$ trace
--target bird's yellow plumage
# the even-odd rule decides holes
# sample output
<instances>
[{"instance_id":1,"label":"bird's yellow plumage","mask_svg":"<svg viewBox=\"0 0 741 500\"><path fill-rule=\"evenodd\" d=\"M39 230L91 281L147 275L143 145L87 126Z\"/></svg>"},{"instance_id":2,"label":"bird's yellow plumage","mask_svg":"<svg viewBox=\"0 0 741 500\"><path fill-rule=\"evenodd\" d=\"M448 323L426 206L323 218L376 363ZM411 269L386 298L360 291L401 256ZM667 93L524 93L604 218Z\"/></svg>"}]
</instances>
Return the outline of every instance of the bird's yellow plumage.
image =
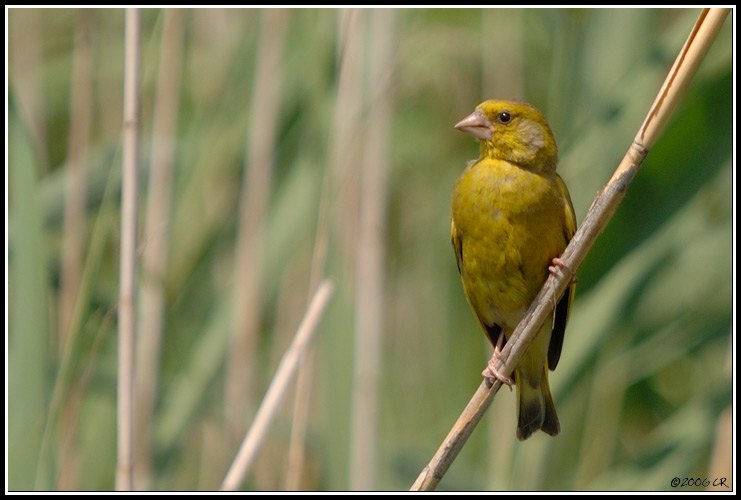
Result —
<instances>
[{"instance_id":1,"label":"bird's yellow plumage","mask_svg":"<svg viewBox=\"0 0 741 500\"><path fill-rule=\"evenodd\" d=\"M495 362L500 350L528 309L548 276L550 263L561 264L558 258L575 232L576 226L574 211L567 188L556 171L557 146L550 128L543 114L527 102L508 100L488 100L479 105L473 113L454 126L480 140L482 157L470 163L455 183L452 198L451 237L465 295L474 313L495 349L494 355L482 375L510 382L496 371ZM547 321L520 361L514 373L519 403L517 437L523 440L539 429L551 435L559 434L560 428L548 383L548 369L554 370L560 356L564 333L574 289L573 283L555 308L553 322Z\"/></svg>"}]
</instances>

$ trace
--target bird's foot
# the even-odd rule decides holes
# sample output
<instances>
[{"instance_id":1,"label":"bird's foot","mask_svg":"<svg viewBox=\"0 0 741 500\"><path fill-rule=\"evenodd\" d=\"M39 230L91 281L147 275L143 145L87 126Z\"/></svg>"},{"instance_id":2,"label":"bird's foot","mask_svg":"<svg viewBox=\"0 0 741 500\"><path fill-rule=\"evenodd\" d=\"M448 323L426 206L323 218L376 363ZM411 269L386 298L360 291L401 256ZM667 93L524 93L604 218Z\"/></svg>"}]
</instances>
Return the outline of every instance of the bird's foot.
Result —
<instances>
[{"instance_id":1,"label":"bird's foot","mask_svg":"<svg viewBox=\"0 0 741 500\"><path fill-rule=\"evenodd\" d=\"M552 259L552 265L548 268L550 273L557 276L560 274L560 270L564 270L570 274L571 276L570 284L577 284L578 280L575 274L566 264L560 257L556 257Z\"/></svg>"},{"instance_id":2,"label":"bird's foot","mask_svg":"<svg viewBox=\"0 0 741 500\"><path fill-rule=\"evenodd\" d=\"M493 353L485 368L482 372L482 376L487 379L491 386L497 379L503 384L509 387L511 392L513 383L512 379L502 374L496 367L498 361L502 359L502 348L504 340L504 333L501 332Z\"/></svg>"}]
</instances>

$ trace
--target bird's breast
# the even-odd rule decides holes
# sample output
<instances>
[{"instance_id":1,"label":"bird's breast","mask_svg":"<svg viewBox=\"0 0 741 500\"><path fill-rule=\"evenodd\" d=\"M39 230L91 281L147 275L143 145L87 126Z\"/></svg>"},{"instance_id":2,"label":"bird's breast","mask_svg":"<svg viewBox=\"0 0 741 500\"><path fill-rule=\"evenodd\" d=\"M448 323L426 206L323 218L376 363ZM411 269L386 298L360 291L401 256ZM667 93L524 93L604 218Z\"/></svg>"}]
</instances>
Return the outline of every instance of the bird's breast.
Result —
<instances>
[{"instance_id":1,"label":"bird's breast","mask_svg":"<svg viewBox=\"0 0 741 500\"><path fill-rule=\"evenodd\" d=\"M466 294L473 307L484 320L508 326L512 321L516 323L532 301L545 280L550 260L562 252L566 244L563 234L564 214L563 204L554 181L547 173L534 173L502 160L483 160L469 166L457 180L453 191L452 218L461 241L461 274Z\"/></svg>"}]
</instances>

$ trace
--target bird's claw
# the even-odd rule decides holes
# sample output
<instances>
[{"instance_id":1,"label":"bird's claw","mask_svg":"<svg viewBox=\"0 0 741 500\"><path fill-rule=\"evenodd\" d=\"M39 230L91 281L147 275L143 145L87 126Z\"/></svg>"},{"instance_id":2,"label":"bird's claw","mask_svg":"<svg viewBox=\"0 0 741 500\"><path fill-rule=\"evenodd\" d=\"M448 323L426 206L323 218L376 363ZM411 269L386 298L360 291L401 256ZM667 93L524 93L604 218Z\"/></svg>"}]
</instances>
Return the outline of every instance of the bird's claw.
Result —
<instances>
[{"instance_id":1,"label":"bird's claw","mask_svg":"<svg viewBox=\"0 0 741 500\"><path fill-rule=\"evenodd\" d=\"M552 265L548 267L549 272L554 275L558 276L560 274L560 270L564 270L568 272L571 276L570 284L577 284L578 280L575 274L566 264L560 257L556 257L552 259Z\"/></svg>"},{"instance_id":2,"label":"bird's claw","mask_svg":"<svg viewBox=\"0 0 741 500\"><path fill-rule=\"evenodd\" d=\"M501 332L493 353L485 368L482 372L482 376L487 379L487 380L491 386L497 379L504 385L508 386L511 392L513 383L512 379L504 375L497 369L496 364L502 357L502 347L504 339L504 334Z\"/></svg>"}]
</instances>

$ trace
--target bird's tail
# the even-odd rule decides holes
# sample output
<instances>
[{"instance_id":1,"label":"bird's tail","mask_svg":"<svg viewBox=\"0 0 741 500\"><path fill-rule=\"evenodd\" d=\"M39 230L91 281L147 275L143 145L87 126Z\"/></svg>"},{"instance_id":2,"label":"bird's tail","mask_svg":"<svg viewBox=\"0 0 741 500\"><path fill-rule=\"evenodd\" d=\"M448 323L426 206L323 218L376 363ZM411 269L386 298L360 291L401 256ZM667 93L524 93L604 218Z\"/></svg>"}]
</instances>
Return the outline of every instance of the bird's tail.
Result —
<instances>
[{"instance_id":1,"label":"bird's tail","mask_svg":"<svg viewBox=\"0 0 741 500\"><path fill-rule=\"evenodd\" d=\"M560 433L560 424L557 416L548 381L547 355L546 354L550 335L545 335L541 332L525 353L516 370L515 374L518 396L518 423L517 436L519 440L525 440L536 431L540 429L553 436Z\"/></svg>"},{"instance_id":2,"label":"bird's tail","mask_svg":"<svg viewBox=\"0 0 741 500\"><path fill-rule=\"evenodd\" d=\"M524 440L539 429L553 436L560 433L560 425L550 391L548 380L547 370L543 369L541 378L538 384L532 386L527 379L518 372L516 376L517 382L519 403L517 436L520 441Z\"/></svg>"}]
</instances>

